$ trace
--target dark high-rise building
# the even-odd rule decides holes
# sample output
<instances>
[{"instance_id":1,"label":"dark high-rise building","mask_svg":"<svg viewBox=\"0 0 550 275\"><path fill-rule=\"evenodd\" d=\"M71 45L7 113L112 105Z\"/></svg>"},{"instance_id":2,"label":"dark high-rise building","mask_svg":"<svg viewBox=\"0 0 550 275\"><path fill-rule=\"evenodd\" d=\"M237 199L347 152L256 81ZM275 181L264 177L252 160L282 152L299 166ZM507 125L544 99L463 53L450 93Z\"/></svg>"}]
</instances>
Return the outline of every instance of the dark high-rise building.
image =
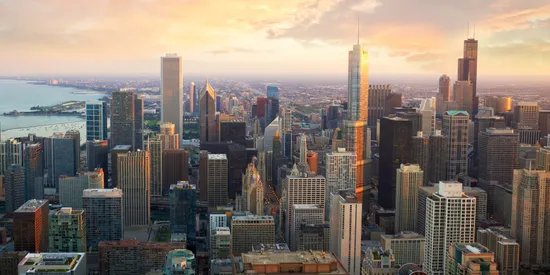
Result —
<instances>
[{"instance_id":1,"label":"dark high-rise building","mask_svg":"<svg viewBox=\"0 0 550 275\"><path fill-rule=\"evenodd\" d=\"M107 140L107 121L108 117L107 110L107 102L101 102L90 102L86 103L86 140L90 141L93 140Z\"/></svg>"},{"instance_id":2,"label":"dark high-rise building","mask_svg":"<svg viewBox=\"0 0 550 275\"><path fill-rule=\"evenodd\" d=\"M429 160L428 167L428 182L433 183L438 183L447 179L447 165L449 157L448 158L449 141L449 137L442 135L440 130L436 130L434 134L429 137L428 160Z\"/></svg>"},{"instance_id":3,"label":"dark high-rise building","mask_svg":"<svg viewBox=\"0 0 550 275\"><path fill-rule=\"evenodd\" d=\"M117 241L123 238L123 230L124 226L123 215L123 194L121 189L87 189L83 191L82 198L83 208L85 212L86 220L86 238L87 248L94 251L98 249L98 245L100 241Z\"/></svg>"},{"instance_id":4,"label":"dark high-rise building","mask_svg":"<svg viewBox=\"0 0 550 275\"><path fill-rule=\"evenodd\" d=\"M398 117L385 117L380 120L380 144L379 148L380 152L379 173L380 177L379 184L379 204L386 209L395 209L396 175L396 170L400 164L404 164L410 162L410 155L409 145L412 135L412 122L406 119Z\"/></svg>"},{"instance_id":5,"label":"dark high-rise building","mask_svg":"<svg viewBox=\"0 0 550 275\"><path fill-rule=\"evenodd\" d=\"M463 58L458 59L458 74L457 81L470 81L473 87L472 102L473 106L473 110L472 117L477 113L479 104L477 94L477 69L478 47L478 41L472 38L470 38L464 41L464 51Z\"/></svg>"},{"instance_id":6,"label":"dark high-rise building","mask_svg":"<svg viewBox=\"0 0 550 275\"><path fill-rule=\"evenodd\" d=\"M208 206L210 207L225 206L228 201L228 160L226 155L220 154L208 154L206 173L207 183L207 188Z\"/></svg>"},{"instance_id":7,"label":"dark high-rise building","mask_svg":"<svg viewBox=\"0 0 550 275\"><path fill-rule=\"evenodd\" d=\"M144 128L144 100L141 95L135 96L134 111L135 115L134 116L135 121L134 122L134 134L135 132L134 150L143 150L144 138L143 132Z\"/></svg>"},{"instance_id":8,"label":"dark high-rise building","mask_svg":"<svg viewBox=\"0 0 550 275\"><path fill-rule=\"evenodd\" d=\"M25 185L25 201L38 198L39 195L44 191L36 189L42 189L45 187L42 185L37 187L37 178L42 178L44 174L43 163L42 147L40 143L33 143L31 144L27 144L24 149L23 164L24 169Z\"/></svg>"},{"instance_id":9,"label":"dark high-rise building","mask_svg":"<svg viewBox=\"0 0 550 275\"><path fill-rule=\"evenodd\" d=\"M514 169L518 169L519 163L519 135L511 129L501 129L489 128L485 131L479 133L479 167L478 174L480 187L484 189L488 195L488 212L492 213L493 209L494 195L494 187L491 181L496 181L500 184L513 184Z\"/></svg>"},{"instance_id":10,"label":"dark high-rise building","mask_svg":"<svg viewBox=\"0 0 550 275\"><path fill-rule=\"evenodd\" d=\"M377 120L383 117L387 99L390 94L392 93L392 89L390 85L369 85L369 91L368 98L369 96L368 105L368 126L372 129L376 128ZM398 105L401 106L401 103Z\"/></svg>"},{"instance_id":11,"label":"dark high-rise building","mask_svg":"<svg viewBox=\"0 0 550 275\"><path fill-rule=\"evenodd\" d=\"M240 144L246 147L246 122L242 121L220 121L220 142L226 142L231 141L235 143Z\"/></svg>"},{"instance_id":12,"label":"dark high-rise building","mask_svg":"<svg viewBox=\"0 0 550 275\"><path fill-rule=\"evenodd\" d=\"M134 144L135 140L135 99L134 91L116 91L112 93L111 110L111 140L110 144L112 148L116 147L118 145L129 145L135 148Z\"/></svg>"},{"instance_id":13,"label":"dark high-rise building","mask_svg":"<svg viewBox=\"0 0 550 275\"><path fill-rule=\"evenodd\" d=\"M73 175L78 173L80 166L80 144L81 146L80 132L77 130L70 130L65 133L65 138L68 138L73 140L73 144L74 150L73 149L74 157L73 159L74 163L74 170Z\"/></svg>"},{"instance_id":14,"label":"dark high-rise building","mask_svg":"<svg viewBox=\"0 0 550 275\"><path fill-rule=\"evenodd\" d=\"M212 142L217 141L216 120L216 95L215 91L209 83L207 78L205 85L201 91L200 108L200 137L201 143L208 142Z\"/></svg>"},{"instance_id":15,"label":"dark high-rise building","mask_svg":"<svg viewBox=\"0 0 550 275\"><path fill-rule=\"evenodd\" d=\"M52 137L46 138L44 140L44 159L46 178L46 186L58 189L58 180L61 175L71 176L75 175L76 168L74 164L79 163L75 159L76 155L75 150L78 146L75 146L75 139L64 137L63 134L56 134Z\"/></svg>"},{"instance_id":16,"label":"dark high-rise building","mask_svg":"<svg viewBox=\"0 0 550 275\"><path fill-rule=\"evenodd\" d=\"M199 200L202 202L206 202L208 199L208 187L207 180L208 180L207 176L208 170L207 171L208 165L208 151L206 151L202 150L201 152L200 150L199 169Z\"/></svg>"},{"instance_id":17,"label":"dark high-rise building","mask_svg":"<svg viewBox=\"0 0 550 275\"><path fill-rule=\"evenodd\" d=\"M109 172L109 165L108 161L109 157L109 144L107 140L97 140L93 141L87 141L86 146L86 160L88 171L93 171L97 168L103 169L104 173L104 182L106 186L108 186Z\"/></svg>"},{"instance_id":18,"label":"dark high-rise building","mask_svg":"<svg viewBox=\"0 0 550 275\"><path fill-rule=\"evenodd\" d=\"M185 233L189 242L196 239L196 211L197 197L196 186L185 181L181 181L176 184L172 184L170 187L170 225L172 233Z\"/></svg>"},{"instance_id":19,"label":"dark high-rise building","mask_svg":"<svg viewBox=\"0 0 550 275\"><path fill-rule=\"evenodd\" d=\"M398 93L390 93L386 99L386 102L384 110L384 116L387 116L396 113L395 108L403 106L402 105L402 94Z\"/></svg>"},{"instance_id":20,"label":"dark high-rise building","mask_svg":"<svg viewBox=\"0 0 550 275\"><path fill-rule=\"evenodd\" d=\"M13 225L13 233L15 249L17 251L27 251L31 253L48 252L49 240L49 205L47 200L29 200L16 210L13 215L14 222Z\"/></svg>"},{"instance_id":21,"label":"dark high-rise building","mask_svg":"<svg viewBox=\"0 0 550 275\"><path fill-rule=\"evenodd\" d=\"M277 98L267 98L266 107L266 125L268 125L278 116L279 112L279 99Z\"/></svg>"},{"instance_id":22,"label":"dark high-rise building","mask_svg":"<svg viewBox=\"0 0 550 275\"><path fill-rule=\"evenodd\" d=\"M451 85L450 77L446 75L442 75L439 79L439 84L438 97L442 102L446 102L451 101L451 92L450 83Z\"/></svg>"},{"instance_id":23,"label":"dark high-rise building","mask_svg":"<svg viewBox=\"0 0 550 275\"><path fill-rule=\"evenodd\" d=\"M168 194L171 185L176 183L180 181L188 181L189 167L188 161L189 158L187 150L173 149L175 150L164 150L162 153L163 157L162 166L162 186L164 194Z\"/></svg>"},{"instance_id":24,"label":"dark high-rise building","mask_svg":"<svg viewBox=\"0 0 550 275\"><path fill-rule=\"evenodd\" d=\"M273 151L272 158L273 158L272 163L272 185L275 186L279 186L280 182L278 180L278 174L279 168L287 163L287 158L283 155L282 150L282 142L280 134L279 136L279 131L277 131L273 139L273 145L272 149ZM312 170L312 166L313 165L309 164L310 170Z\"/></svg>"},{"instance_id":25,"label":"dark high-rise building","mask_svg":"<svg viewBox=\"0 0 550 275\"><path fill-rule=\"evenodd\" d=\"M544 136L548 135L550 132L550 110L540 110L539 113L539 124L538 128L541 132L541 135Z\"/></svg>"},{"instance_id":26,"label":"dark high-rise building","mask_svg":"<svg viewBox=\"0 0 550 275\"><path fill-rule=\"evenodd\" d=\"M265 97L258 97L256 107L257 105L257 117L260 118L264 118L266 115L265 110L266 112L267 98Z\"/></svg>"},{"instance_id":27,"label":"dark high-rise building","mask_svg":"<svg viewBox=\"0 0 550 275\"><path fill-rule=\"evenodd\" d=\"M118 156L119 154L123 154L127 153L133 149L130 145L116 145L111 151L111 183L109 187L114 188L118 186L117 167L118 160L117 162Z\"/></svg>"},{"instance_id":28,"label":"dark high-rise building","mask_svg":"<svg viewBox=\"0 0 550 275\"><path fill-rule=\"evenodd\" d=\"M484 132L489 128L495 128L497 129L506 128L506 124L504 118L499 116L493 116L481 117L478 115L474 120L474 130L473 153L473 159L472 157L474 163L470 167L477 169L479 161L479 133ZM469 171L470 174L477 177L477 170L473 171Z\"/></svg>"},{"instance_id":29,"label":"dark high-rise building","mask_svg":"<svg viewBox=\"0 0 550 275\"><path fill-rule=\"evenodd\" d=\"M222 96L218 95L216 97L216 110L217 112L221 112L222 110L221 97Z\"/></svg>"},{"instance_id":30,"label":"dark high-rise building","mask_svg":"<svg viewBox=\"0 0 550 275\"><path fill-rule=\"evenodd\" d=\"M228 194L229 198L234 199L236 195L241 193L242 187L242 178L247 166L247 149L243 145L237 144L229 144L226 151L219 151L214 153L227 154L228 164L228 178L229 182L228 189Z\"/></svg>"},{"instance_id":31,"label":"dark high-rise building","mask_svg":"<svg viewBox=\"0 0 550 275\"><path fill-rule=\"evenodd\" d=\"M442 133L449 137L449 156L447 174L447 178L450 180L456 179L459 174L467 175L468 169L468 134L469 114L465 111L460 111L452 110L444 113L443 122Z\"/></svg>"},{"instance_id":32,"label":"dark high-rise building","mask_svg":"<svg viewBox=\"0 0 550 275\"><path fill-rule=\"evenodd\" d=\"M410 110L412 111L401 112L397 112L396 114L397 116L408 120L411 121L412 125L412 131L413 135L416 135L418 131L422 131L422 114L415 111L416 110Z\"/></svg>"},{"instance_id":33,"label":"dark high-rise building","mask_svg":"<svg viewBox=\"0 0 550 275\"><path fill-rule=\"evenodd\" d=\"M16 165L12 165L8 167L8 168L3 177L3 184L5 192L5 208L7 213L12 213L18 208L25 203L25 194L26 190L25 181L25 176L24 172L23 167Z\"/></svg>"}]
</instances>

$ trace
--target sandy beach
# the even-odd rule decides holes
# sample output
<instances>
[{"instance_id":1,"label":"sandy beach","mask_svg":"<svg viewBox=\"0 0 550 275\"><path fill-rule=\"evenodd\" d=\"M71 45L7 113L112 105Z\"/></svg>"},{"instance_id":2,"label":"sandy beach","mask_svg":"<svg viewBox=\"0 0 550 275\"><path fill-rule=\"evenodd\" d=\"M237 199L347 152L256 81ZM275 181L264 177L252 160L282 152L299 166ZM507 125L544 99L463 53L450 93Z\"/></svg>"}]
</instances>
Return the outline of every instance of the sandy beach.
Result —
<instances>
[{"instance_id":1,"label":"sandy beach","mask_svg":"<svg viewBox=\"0 0 550 275\"><path fill-rule=\"evenodd\" d=\"M86 139L86 121L80 121L78 122L73 122L54 124L45 125L29 127L24 127L6 130L1 132L1 139L4 140L11 138L26 136L29 134L35 134L38 136L48 137L57 132L62 132L64 133L69 130L76 130L80 131L81 139L82 144Z\"/></svg>"}]
</instances>

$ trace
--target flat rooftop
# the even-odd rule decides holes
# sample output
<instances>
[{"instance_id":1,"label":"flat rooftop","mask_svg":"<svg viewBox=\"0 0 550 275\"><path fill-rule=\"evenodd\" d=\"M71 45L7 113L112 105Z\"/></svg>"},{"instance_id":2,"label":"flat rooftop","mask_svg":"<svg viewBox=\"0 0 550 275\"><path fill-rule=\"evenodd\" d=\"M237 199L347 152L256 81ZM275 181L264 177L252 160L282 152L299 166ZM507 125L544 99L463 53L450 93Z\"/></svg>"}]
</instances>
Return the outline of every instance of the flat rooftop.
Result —
<instances>
[{"instance_id":1,"label":"flat rooftop","mask_svg":"<svg viewBox=\"0 0 550 275\"><path fill-rule=\"evenodd\" d=\"M456 247L461 250L463 254L480 254L493 253L489 251L489 249L477 243L473 243L463 244L458 243L457 245L456 243Z\"/></svg>"},{"instance_id":2,"label":"flat rooftop","mask_svg":"<svg viewBox=\"0 0 550 275\"><path fill-rule=\"evenodd\" d=\"M43 206L44 204L49 205L49 204L48 200L41 200L31 199L33 200L29 200L22 205L22 206L18 208L15 212L20 213L30 212L34 212Z\"/></svg>"},{"instance_id":3,"label":"flat rooftop","mask_svg":"<svg viewBox=\"0 0 550 275\"><path fill-rule=\"evenodd\" d=\"M282 253L266 252L260 253L256 252L246 253L242 254L242 259L243 263L260 264L273 264L296 263L329 263L337 261L336 257L329 253L324 253L321 251L298 251L296 252L288 252Z\"/></svg>"},{"instance_id":4,"label":"flat rooftop","mask_svg":"<svg viewBox=\"0 0 550 275\"><path fill-rule=\"evenodd\" d=\"M247 216L235 216L231 219L234 221L252 221L256 220L261 221L274 221L274 220L273 216L257 216L249 215Z\"/></svg>"},{"instance_id":5,"label":"flat rooftop","mask_svg":"<svg viewBox=\"0 0 550 275\"><path fill-rule=\"evenodd\" d=\"M81 197L99 197L97 198L106 197L122 197L123 193L121 189L113 188L115 189L85 189L83 192L83 196Z\"/></svg>"},{"instance_id":6,"label":"flat rooftop","mask_svg":"<svg viewBox=\"0 0 550 275\"><path fill-rule=\"evenodd\" d=\"M208 154L208 159L211 160L227 160L227 158L226 154Z\"/></svg>"},{"instance_id":7,"label":"flat rooftop","mask_svg":"<svg viewBox=\"0 0 550 275\"><path fill-rule=\"evenodd\" d=\"M292 206L296 209L321 209L321 206L317 204L295 204Z\"/></svg>"},{"instance_id":8,"label":"flat rooftop","mask_svg":"<svg viewBox=\"0 0 550 275\"><path fill-rule=\"evenodd\" d=\"M131 149L131 145L118 145L114 147L113 150L129 150Z\"/></svg>"}]
</instances>

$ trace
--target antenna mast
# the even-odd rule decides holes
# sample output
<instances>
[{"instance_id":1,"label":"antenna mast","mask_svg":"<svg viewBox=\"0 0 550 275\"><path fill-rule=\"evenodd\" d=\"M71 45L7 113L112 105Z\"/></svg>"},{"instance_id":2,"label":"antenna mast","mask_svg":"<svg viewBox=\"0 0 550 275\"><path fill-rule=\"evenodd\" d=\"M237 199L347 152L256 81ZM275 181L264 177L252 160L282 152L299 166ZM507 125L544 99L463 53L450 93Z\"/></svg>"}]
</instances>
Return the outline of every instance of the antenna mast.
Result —
<instances>
[{"instance_id":1,"label":"antenna mast","mask_svg":"<svg viewBox=\"0 0 550 275\"><path fill-rule=\"evenodd\" d=\"M357 18L357 45L361 44L360 43L360 18L358 13Z\"/></svg>"}]
</instances>

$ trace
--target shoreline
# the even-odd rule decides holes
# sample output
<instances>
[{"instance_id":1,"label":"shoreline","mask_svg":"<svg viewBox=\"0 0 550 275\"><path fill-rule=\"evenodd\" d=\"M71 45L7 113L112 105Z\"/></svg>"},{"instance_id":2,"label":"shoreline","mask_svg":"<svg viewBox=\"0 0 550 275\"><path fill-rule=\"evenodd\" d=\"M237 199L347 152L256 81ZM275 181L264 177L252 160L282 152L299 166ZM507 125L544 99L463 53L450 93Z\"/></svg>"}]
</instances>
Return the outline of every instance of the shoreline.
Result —
<instances>
[{"instance_id":1,"label":"shoreline","mask_svg":"<svg viewBox=\"0 0 550 275\"><path fill-rule=\"evenodd\" d=\"M75 123L82 123L86 121L84 119L80 121L67 122L55 123L38 125L23 127L19 127L6 129L2 129L1 131L2 133L5 132L13 130L17 130L28 129L45 127L52 126L65 125Z\"/></svg>"}]
</instances>

